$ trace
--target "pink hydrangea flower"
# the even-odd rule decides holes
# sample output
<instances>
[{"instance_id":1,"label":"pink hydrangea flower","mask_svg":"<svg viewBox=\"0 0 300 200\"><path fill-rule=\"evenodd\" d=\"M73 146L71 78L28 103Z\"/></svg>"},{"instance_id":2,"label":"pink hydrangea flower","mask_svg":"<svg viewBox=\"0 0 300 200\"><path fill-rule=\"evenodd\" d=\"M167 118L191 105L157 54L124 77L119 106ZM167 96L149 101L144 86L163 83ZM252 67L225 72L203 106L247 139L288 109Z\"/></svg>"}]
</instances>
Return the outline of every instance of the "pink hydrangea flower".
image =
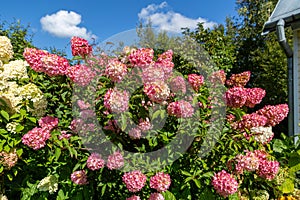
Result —
<instances>
[{"instance_id":1,"label":"pink hydrangea flower","mask_svg":"<svg viewBox=\"0 0 300 200\"><path fill-rule=\"evenodd\" d=\"M169 189L171 183L171 179L169 174L165 174L164 172L159 172L157 173L153 176L150 178L150 187L157 190L159 192L163 192Z\"/></svg>"},{"instance_id":2,"label":"pink hydrangea flower","mask_svg":"<svg viewBox=\"0 0 300 200\"><path fill-rule=\"evenodd\" d=\"M136 139L140 139L141 137L141 130L138 128L131 128L133 129L129 130L128 134L130 138L135 140Z\"/></svg>"},{"instance_id":3,"label":"pink hydrangea flower","mask_svg":"<svg viewBox=\"0 0 300 200\"><path fill-rule=\"evenodd\" d=\"M146 120L142 119L140 119L139 121L138 128L143 132L147 132L145 131L151 130L152 126L151 122L150 124L149 118L144 119Z\"/></svg>"},{"instance_id":4,"label":"pink hydrangea flower","mask_svg":"<svg viewBox=\"0 0 300 200\"><path fill-rule=\"evenodd\" d=\"M54 128L57 127L59 121L58 118L52 117L54 116L47 116L40 118L38 121L39 126L44 129L46 129L50 131Z\"/></svg>"},{"instance_id":5,"label":"pink hydrangea flower","mask_svg":"<svg viewBox=\"0 0 300 200\"><path fill-rule=\"evenodd\" d=\"M84 185L88 184L87 176L85 171L83 170L79 170L74 172L71 174L71 179L73 183L80 185Z\"/></svg>"},{"instance_id":6,"label":"pink hydrangea flower","mask_svg":"<svg viewBox=\"0 0 300 200\"><path fill-rule=\"evenodd\" d=\"M178 118L186 118L191 117L194 113L194 109L190 103L186 101L182 100L178 100L180 101L172 102L170 103L167 108L167 111L169 115L176 116Z\"/></svg>"},{"instance_id":7,"label":"pink hydrangea flower","mask_svg":"<svg viewBox=\"0 0 300 200\"><path fill-rule=\"evenodd\" d=\"M224 170L221 171L215 174L212 180L212 184L217 193L222 196L226 198L228 196L237 192L238 188L238 183L234 177L230 174Z\"/></svg>"},{"instance_id":8,"label":"pink hydrangea flower","mask_svg":"<svg viewBox=\"0 0 300 200\"><path fill-rule=\"evenodd\" d=\"M257 157L258 157L260 161L265 160L267 160L267 156L268 156L267 152L266 152L263 150L254 150L253 152L256 156Z\"/></svg>"},{"instance_id":9,"label":"pink hydrangea flower","mask_svg":"<svg viewBox=\"0 0 300 200\"><path fill-rule=\"evenodd\" d=\"M147 179L146 175L144 175L141 171L137 170L134 171L125 173L122 178L123 181L126 185L127 189L131 192L137 192L141 190L145 185Z\"/></svg>"},{"instance_id":10,"label":"pink hydrangea flower","mask_svg":"<svg viewBox=\"0 0 300 200\"><path fill-rule=\"evenodd\" d=\"M268 105L257 111L256 113L265 116L267 119L266 126L274 126L278 124L288 115L289 109L287 104L278 104L280 105L271 106L273 105Z\"/></svg>"},{"instance_id":11,"label":"pink hydrangea flower","mask_svg":"<svg viewBox=\"0 0 300 200\"><path fill-rule=\"evenodd\" d=\"M49 130L47 129L45 129L36 127L34 128L24 135L23 135L22 139L22 143L28 146L29 147L34 148L32 149L36 150L43 148L46 144L46 142L50 137L51 135Z\"/></svg>"},{"instance_id":12,"label":"pink hydrangea flower","mask_svg":"<svg viewBox=\"0 0 300 200\"><path fill-rule=\"evenodd\" d=\"M226 82L227 85L231 87L243 87L248 83L250 79L251 73L250 71L246 71L238 74L232 74L230 78Z\"/></svg>"},{"instance_id":13,"label":"pink hydrangea flower","mask_svg":"<svg viewBox=\"0 0 300 200\"><path fill-rule=\"evenodd\" d=\"M162 103L165 101L166 101L170 94L170 90L168 86L168 85L161 81L157 81L157 82L148 83L144 84L144 91L147 96L148 96L151 101L158 103Z\"/></svg>"},{"instance_id":14,"label":"pink hydrangea flower","mask_svg":"<svg viewBox=\"0 0 300 200\"><path fill-rule=\"evenodd\" d=\"M103 127L105 130L109 130L115 133L120 133L121 131L121 130L118 125L117 120L112 120L110 119L107 123L107 125Z\"/></svg>"},{"instance_id":15,"label":"pink hydrangea flower","mask_svg":"<svg viewBox=\"0 0 300 200\"><path fill-rule=\"evenodd\" d=\"M201 75L193 74L189 74L188 77L188 81L192 87L195 91L198 91L200 87L204 84L204 77Z\"/></svg>"},{"instance_id":16,"label":"pink hydrangea flower","mask_svg":"<svg viewBox=\"0 0 300 200\"><path fill-rule=\"evenodd\" d=\"M73 119L71 122L70 126L69 127L73 132L78 133L83 125L83 120L81 119Z\"/></svg>"},{"instance_id":17,"label":"pink hydrangea flower","mask_svg":"<svg viewBox=\"0 0 300 200\"><path fill-rule=\"evenodd\" d=\"M86 103L86 102L82 100L78 100L77 103L77 104L81 110L87 109L91 107L92 106L88 103Z\"/></svg>"},{"instance_id":18,"label":"pink hydrangea flower","mask_svg":"<svg viewBox=\"0 0 300 200\"><path fill-rule=\"evenodd\" d=\"M67 131L61 131L61 135L58 136L58 138L59 140L66 139L68 140L72 135L73 134L68 134Z\"/></svg>"},{"instance_id":19,"label":"pink hydrangea flower","mask_svg":"<svg viewBox=\"0 0 300 200\"><path fill-rule=\"evenodd\" d=\"M59 56L55 54L51 54L49 53L41 57L41 61L43 65L43 72L47 74L48 76L52 76L65 75L67 71L70 66L67 59Z\"/></svg>"},{"instance_id":20,"label":"pink hydrangea flower","mask_svg":"<svg viewBox=\"0 0 300 200\"><path fill-rule=\"evenodd\" d=\"M265 97L266 93L264 89L258 88L245 88L247 95L247 100L246 98L245 106L252 108L256 105L260 103L261 103L262 99Z\"/></svg>"},{"instance_id":21,"label":"pink hydrangea flower","mask_svg":"<svg viewBox=\"0 0 300 200\"><path fill-rule=\"evenodd\" d=\"M149 199L147 200L164 200L164 198L162 194L160 193L151 193Z\"/></svg>"},{"instance_id":22,"label":"pink hydrangea flower","mask_svg":"<svg viewBox=\"0 0 300 200\"><path fill-rule=\"evenodd\" d=\"M88 41L84 39L79 37L73 36L71 39L71 45L72 55L75 56L83 56L90 55L92 52L92 47L93 46L89 45Z\"/></svg>"},{"instance_id":23,"label":"pink hydrangea flower","mask_svg":"<svg viewBox=\"0 0 300 200\"><path fill-rule=\"evenodd\" d=\"M226 75L224 71L225 70L220 70L215 72L214 72L210 75L208 79L209 79L209 81L213 84L222 84L224 85L226 81Z\"/></svg>"},{"instance_id":24,"label":"pink hydrangea flower","mask_svg":"<svg viewBox=\"0 0 300 200\"><path fill-rule=\"evenodd\" d=\"M277 174L279 170L279 162L277 161L261 160L260 163L259 168L257 173L259 176L268 180L273 180Z\"/></svg>"},{"instance_id":25,"label":"pink hydrangea flower","mask_svg":"<svg viewBox=\"0 0 300 200\"><path fill-rule=\"evenodd\" d=\"M93 111L95 110L87 109L85 110L80 111L80 118L85 119L92 118L96 116L96 113Z\"/></svg>"},{"instance_id":26,"label":"pink hydrangea flower","mask_svg":"<svg viewBox=\"0 0 300 200\"><path fill-rule=\"evenodd\" d=\"M142 67L142 68L150 65L153 61L154 54L154 50L150 48L142 48L133 50L132 51L128 57L128 59L130 62L132 66L137 67Z\"/></svg>"},{"instance_id":27,"label":"pink hydrangea flower","mask_svg":"<svg viewBox=\"0 0 300 200\"><path fill-rule=\"evenodd\" d=\"M228 89L225 94L225 97L227 106L234 108L239 108L245 105L245 104L247 100L247 93L245 89L246 88L238 87L235 87Z\"/></svg>"},{"instance_id":28,"label":"pink hydrangea flower","mask_svg":"<svg viewBox=\"0 0 300 200\"><path fill-rule=\"evenodd\" d=\"M16 149L14 149L9 152L3 151L0 152L0 162L2 166L3 166L9 170L16 165L18 160L18 156L16 152Z\"/></svg>"},{"instance_id":29,"label":"pink hydrangea flower","mask_svg":"<svg viewBox=\"0 0 300 200\"><path fill-rule=\"evenodd\" d=\"M246 155L242 155L242 154L237 155L235 159L237 163L236 162L235 168L238 174L242 174L244 170L249 171L255 171L259 168L260 160L254 152L249 151L249 152L246 153Z\"/></svg>"},{"instance_id":30,"label":"pink hydrangea flower","mask_svg":"<svg viewBox=\"0 0 300 200\"><path fill-rule=\"evenodd\" d=\"M249 114L243 115L241 120L236 122L232 124L233 128L243 131L246 129L249 130L254 127L256 127L265 126L267 122L267 118L264 116L260 115L256 113L253 113Z\"/></svg>"},{"instance_id":31,"label":"pink hydrangea flower","mask_svg":"<svg viewBox=\"0 0 300 200\"><path fill-rule=\"evenodd\" d=\"M25 48L24 51L23 55L25 59L32 69L37 72L43 72L44 70L44 66L41 60L42 57L47 55L49 53L46 51L33 48Z\"/></svg>"},{"instance_id":32,"label":"pink hydrangea flower","mask_svg":"<svg viewBox=\"0 0 300 200\"><path fill-rule=\"evenodd\" d=\"M127 72L127 66L123 63L121 62L117 59L112 59L110 60L109 60L105 70L105 75L109 77L113 82L120 82L126 74Z\"/></svg>"},{"instance_id":33,"label":"pink hydrangea flower","mask_svg":"<svg viewBox=\"0 0 300 200\"><path fill-rule=\"evenodd\" d=\"M165 80L169 78L172 74L173 69L174 65L174 63L172 61L173 51L171 50L169 50L159 55L154 65L157 68L159 68L163 70L164 74L164 78Z\"/></svg>"},{"instance_id":34,"label":"pink hydrangea flower","mask_svg":"<svg viewBox=\"0 0 300 200\"><path fill-rule=\"evenodd\" d=\"M138 196L134 195L128 198L125 199L127 200L140 200L142 199Z\"/></svg>"},{"instance_id":35,"label":"pink hydrangea flower","mask_svg":"<svg viewBox=\"0 0 300 200\"><path fill-rule=\"evenodd\" d=\"M147 66L142 69L142 79L144 84L158 81L164 81L165 79L165 75L163 69L159 67L153 66Z\"/></svg>"},{"instance_id":36,"label":"pink hydrangea flower","mask_svg":"<svg viewBox=\"0 0 300 200\"><path fill-rule=\"evenodd\" d=\"M110 88L106 93L104 97L104 106L109 110L113 112L120 113L126 111L129 107L129 96L128 92L124 90L123 92L116 89L112 89Z\"/></svg>"},{"instance_id":37,"label":"pink hydrangea flower","mask_svg":"<svg viewBox=\"0 0 300 200\"><path fill-rule=\"evenodd\" d=\"M94 71L89 67L85 65L79 64L77 65L76 65L69 67L66 74L72 81L80 86L87 86L96 75L96 72Z\"/></svg>"},{"instance_id":38,"label":"pink hydrangea flower","mask_svg":"<svg viewBox=\"0 0 300 200\"><path fill-rule=\"evenodd\" d=\"M91 170L96 171L94 170L98 170L104 167L105 163L105 162L98 153L93 153L88 157L87 162L87 167Z\"/></svg>"},{"instance_id":39,"label":"pink hydrangea flower","mask_svg":"<svg viewBox=\"0 0 300 200\"><path fill-rule=\"evenodd\" d=\"M50 76L65 75L67 70L70 66L67 59L59 56L55 54L50 54L49 52L33 48L25 48L23 55L25 59L28 63L32 69L38 72L43 72Z\"/></svg>"},{"instance_id":40,"label":"pink hydrangea flower","mask_svg":"<svg viewBox=\"0 0 300 200\"><path fill-rule=\"evenodd\" d=\"M173 78L172 78L169 84L171 91L176 94L178 93L181 94L185 94L186 92L186 86L185 79L181 76L177 76Z\"/></svg>"},{"instance_id":41,"label":"pink hydrangea flower","mask_svg":"<svg viewBox=\"0 0 300 200\"><path fill-rule=\"evenodd\" d=\"M106 165L108 169L112 170L114 169L118 169L124 166L124 159L122 155L119 151L117 151L112 154L108 156L107 163Z\"/></svg>"}]
</instances>

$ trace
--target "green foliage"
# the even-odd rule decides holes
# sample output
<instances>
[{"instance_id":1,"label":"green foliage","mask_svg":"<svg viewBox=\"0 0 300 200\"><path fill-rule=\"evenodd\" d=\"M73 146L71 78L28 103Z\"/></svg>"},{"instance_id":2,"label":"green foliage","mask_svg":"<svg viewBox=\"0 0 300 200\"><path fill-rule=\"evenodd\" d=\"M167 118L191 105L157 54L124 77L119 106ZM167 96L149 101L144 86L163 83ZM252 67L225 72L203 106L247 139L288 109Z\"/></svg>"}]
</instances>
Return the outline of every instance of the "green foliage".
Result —
<instances>
[{"instance_id":1,"label":"green foliage","mask_svg":"<svg viewBox=\"0 0 300 200\"><path fill-rule=\"evenodd\" d=\"M259 149L268 152L269 157L280 162L280 172L274 180L267 180L259 177L254 173L246 172L242 175L233 175L239 183L239 190L226 198L231 200L240 199L243 194L250 198L261 195L262 191L266 191L274 200L284 194L291 194L299 185L300 153L299 144L294 145L291 138L287 138L283 133L281 138L274 139L270 144L261 144L252 138L246 139L243 133L233 128L231 123L226 120L222 121L224 126L220 129L215 127L216 122L213 118L211 86L207 80L197 92L191 93L192 103L196 108L192 119L177 118L167 114L165 105L145 106L145 102L153 103L149 97L143 91L143 87L137 85L141 82L134 76L126 77L122 84L115 83L103 74L94 79L96 87L90 86L80 88L66 76L58 76L50 77L42 73L38 73L28 68L29 78L17 84L33 83L38 86L47 100L48 104L45 115L52 116L59 119L59 124L51 132L51 136L47 141L45 147L35 151L22 143L22 137L39 124L40 117L34 116L27 108L31 106L28 102L22 104L19 112L13 113L5 98L0 98L0 153L13 153L18 159L14 166L9 167L1 159L0 171L1 179L1 189L9 199L36 199L40 200L53 199L59 200L68 199L84 200L89 199L124 199L132 195L126 187L122 179L123 172L118 170L111 170L106 167L93 171L88 169L87 162L89 155L101 145L101 153L115 151L106 143L111 142L121 149L131 152L149 153L165 147L168 154L164 160L147 159L137 156L123 156L128 161L123 168L131 170L130 164L141 163L146 169L147 182L141 191L135 194L146 200L155 189L149 187L149 180L158 170L169 174L171 178L171 188L161 193L166 200L223 199L216 191L212 185L212 177L222 169L234 174L234 167L230 164L238 154ZM218 26L211 30L204 30L201 23L196 33L186 30L186 34L192 35L199 43L203 44L214 62L226 71L230 71L239 61L238 56L235 52L237 47L232 44L236 40L232 21L228 19L226 27ZM108 125L110 120L117 119L119 131L114 131L105 129L90 131L82 129L76 132L70 128L72 119L80 115L80 110L73 104L79 100L85 100L95 107L96 118L101 127ZM129 109L116 116L108 112L104 105L105 93L112 87L130 91ZM144 138L133 140L127 134L132 125L137 124L141 118L149 118L152 123L159 122L165 122L164 126L157 129L147 131ZM169 38L162 32L157 39L155 35L150 41L141 40L145 46L151 42L160 43L156 46L154 60L167 49L161 47L166 45L175 49L179 38ZM189 57L177 54L173 56L174 67L185 79L189 73L196 73L195 64L190 62ZM54 192L42 191L39 187L41 180L49 176L54 176L58 181L58 189ZM70 175L76 170L85 170L89 181L88 185L77 185L71 181ZM224 114L233 114L237 120L250 111L245 108L227 108ZM174 149L167 146L178 136L183 136ZM185 98L179 94L169 97L168 103ZM213 66L210 61L203 60L203 71ZM63 131L72 134L68 140L59 138ZM14 134L7 127L7 123L16 123ZM76 56L69 63L88 61ZM181 151L185 144L189 138L193 138L187 149ZM134 68L129 68L127 73L139 74ZM221 88L214 87L212 92L224 92ZM105 69L103 65L96 65L95 68L100 71ZM120 54L119 60L126 60L126 55ZM167 160L175 161L166 165ZM147 34L153 33L149 27ZM141 37L145 37L141 31ZM201 107L195 106L201 103ZM230 49L224 50L225 46Z\"/></svg>"},{"instance_id":2,"label":"green foliage","mask_svg":"<svg viewBox=\"0 0 300 200\"><path fill-rule=\"evenodd\" d=\"M216 26L211 29L204 29L201 23L194 32L186 29L183 33L192 37L208 52L214 62L220 69L224 69L227 73L227 75L239 73L246 71L251 71L251 79L247 86L263 88L266 90L266 95L261 104L251 110L256 110L268 104L272 105L287 102L287 61L286 56L280 46L275 31L266 35L262 35L263 26L268 19L277 2L276 0L265 0L261 1L257 0L241 0L236 3L237 16L227 18L225 24ZM275 128L276 136L283 132L287 132L287 120ZM286 29L286 36L290 44L292 43L292 33L290 29Z\"/></svg>"},{"instance_id":3,"label":"green foliage","mask_svg":"<svg viewBox=\"0 0 300 200\"><path fill-rule=\"evenodd\" d=\"M23 59L23 54L24 48L29 47L33 47L32 42L32 35L29 30L30 26L23 26L20 21L9 22L0 20L0 36L6 36L11 39L11 43L13 46L13 52L14 50L13 60Z\"/></svg>"}]
</instances>

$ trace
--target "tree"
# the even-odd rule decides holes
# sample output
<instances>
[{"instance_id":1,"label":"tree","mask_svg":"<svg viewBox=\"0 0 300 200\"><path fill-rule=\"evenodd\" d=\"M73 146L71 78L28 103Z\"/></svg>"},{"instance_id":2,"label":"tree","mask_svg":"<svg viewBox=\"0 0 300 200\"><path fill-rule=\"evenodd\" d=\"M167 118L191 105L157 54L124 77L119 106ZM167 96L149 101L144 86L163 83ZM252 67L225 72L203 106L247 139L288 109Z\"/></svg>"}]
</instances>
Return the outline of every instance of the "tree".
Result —
<instances>
[{"instance_id":1,"label":"tree","mask_svg":"<svg viewBox=\"0 0 300 200\"><path fill-rule=\"evenodd\" d=\"M266 95L261 104L252 110L255 110L268 104L272 105L287 102L287 63L286 56L278 43L276 33L271 33L267 35L262 35L263 26L270 15L276 4L277 0L239 0L236 2L237 16L227 18L225 25L219 25L211 29L204 29L200 23L195 31L184 31L184 33L194 37L209 53L219 68L227 70L227 75L235 73L240 73L244 71L251 71L251 78L248 87L259 87L266 90ZM286 131L287 124L282 123L281 127L276 127L279 132ZM292 36L290 30L287 30L287 38L291 40Z\"/></svg>"},{"instance_id":2,"label":"tree","mask_svg":"<svg viewBox=\"0 0 300 200\"><path fill-rule=\"evenodd\" d=\"M24 48L29 47L33 47L32 40L33 35L29 32L29 27L31 26L25 26L20 23L20 21L15 21L11 23L10 23L6 21L1 21L0 19L0 36L7 36L11 41L11 45L12 43L14 53L13 58L12 60L23 59L23 54Z\"/></svg>"}]
</instances>

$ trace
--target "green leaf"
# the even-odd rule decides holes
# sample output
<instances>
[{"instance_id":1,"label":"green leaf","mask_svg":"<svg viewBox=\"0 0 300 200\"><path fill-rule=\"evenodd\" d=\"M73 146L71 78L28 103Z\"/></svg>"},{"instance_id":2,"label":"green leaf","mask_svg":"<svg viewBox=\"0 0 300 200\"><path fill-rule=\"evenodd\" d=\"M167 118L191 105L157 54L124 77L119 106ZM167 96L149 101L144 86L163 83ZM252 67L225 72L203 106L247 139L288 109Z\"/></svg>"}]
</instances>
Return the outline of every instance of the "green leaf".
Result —
<instances>
[{"instance_id":1,"label":"green leaf","mask_svg":"<svg viewBox=\"0 0 300 200\"><path fill-rule=\"evenodd\" d=\"M287 178L284 183L280 186L279 185L279 190L281 190L281 192L286 194L289 193L293 192L294 190L294 184L293 180L292 180L288 178Z\"/></svg>"},{"instance_id":2,"label":"green leaf","mask_svg":"<svg viewBox=\"0 0 300 200\"><path fill-rule=\"evenodd\" d=\"M58 160L61 154L61 149L60 148L56 148L55 151L55 161L59 161Z\"/></svg>"},{"instance_id":3,"label":"green leaf","mask_svg":"<svg viewBox=\"0 0 300 200\"><path fill-rule=\"evenodd\" d=\"M285 149L287 149L287 147L283 142L283 141L278 139L274 139L273 144L273 151L279 153L283 153L281 152Z\"/></svg>"},{"instance_id":4,"label":"green leaf","mask_svg":"<svg viewBox=\"0 0 300 200\"><path fill-rule=\"evenodd\" d=\"M167 190L168 191L162 192L162 194L165 200L176 200L175 196L174 196L172 192L171 194L171 192Z\"/></svg>"},{"instance_id":5,"label":"green leaf","mask_svg":"<svg viewBox=\"0 0 300 200\"><path fill-rule=\"evenodd\" d=\"M3 117L8 121L9 121L9 115L6 111L2 110L0 112Z\"/></svg>"},{"instance_id":6,"label":"green leaf","mask_svg":"<svg viewBox=\"0 0 300 200\"><path fill-rule=\"evenodd\" d=\"M16 127L16 131L17 133L21 132L24 128L24 126L20 125L19 123Z\"/></svg>"},{"instance_id":7,"label":"green leaf","mask_svg":"<svg viewBox=\"0 0 300 200\"><path fill-rule=\"evenodd\" d=\"M106 184L104 185L103 186L101 190L101 196L103 196L105 192L106 188Z\"/></svg>"},{"instance_id":8,"label":"green leaf","mask_svg":"<svg viewBox=\"0 0 300 200\"><path fill-rule=\"evenodd\" d=\"M184 171L181 171L181 172L183 175L192 177L193 175L188 172Z\"/></svg>"},{"instance_id":9,"label":"green leaf","mask_svg":"<svg viewBox=\"0 0 300 200\"><path fill-rule=\"evenodd\" d=\"M199 197L199 199L202 199L200 200L204 199L211 200L212 199L216 199L215 195L214 194L211 190L207 189L206 189L202 191Z\"/></svg>"},{"instance_id":10,"label":"green leaf","mask_svg":"<svg viewBox=\"0 0 300 200\"><path fill-rule=\"evenodd\" d=\"M151 119L152 120L156 119L160 114L161 112L161 110L158 110L156 111L152 114Z\"/></svg>"},{"instance_id":11,"label":"green leaf","mask_svg":"<svg viewBox=\"0 0 300 200\"><path fill-rule=\"evenodd\" d=\"M28 118L31 122L36 123L37 119L36 121L36 118L32 117L27 117L27 120Z\"/></svg>"},{"instance_id":12,"label":"green leaf","mask_svg":"<svg viewBox=\"0 0 300 200\"><path fill-rule=\"evenodd\" d=\"M22 157L21 156L23 153L23 149L21 148L19 149L17 149L16 152L18 156L18 157Z\"/></svg>"},{"instance_id":13,"label":"green leaf","mask_svg":"<svg viewBox=\"0 0 300 200\"><path fill-rule=\"evenodd\" d=\"M198 188L201 188L201 183L199 179L193 179L194 182Z\"/></svg>"},{"instance_id":14,"label":"green leaf","mask_svg":"<svg viewBox=\"0 0 300 200\"><path fill-rule=\"evenodd\" d=\"M9 173L7 173L7 177L11 182L13 180L13 176Z\"/></svg>"},{"instance_id":15,"label":"green leaf","mask_svg":"<svg viewBox=\"0 0 300 200\"><path fill-rule=\"evenodd\" d=\"M238 194L236 193L233 194L229 196L228 197L229 200L239 200Z\"/></svg>"},{"instance_id":16,"label":"green leaf","mask_svg":"<svg viewBox=\"0 0 300 200\"><path fill-rule=\"evenodd\" d=\"M0 129L0 135L3 134L7 133L7 130L3 129Z\"/></svg>"}]
</instances>

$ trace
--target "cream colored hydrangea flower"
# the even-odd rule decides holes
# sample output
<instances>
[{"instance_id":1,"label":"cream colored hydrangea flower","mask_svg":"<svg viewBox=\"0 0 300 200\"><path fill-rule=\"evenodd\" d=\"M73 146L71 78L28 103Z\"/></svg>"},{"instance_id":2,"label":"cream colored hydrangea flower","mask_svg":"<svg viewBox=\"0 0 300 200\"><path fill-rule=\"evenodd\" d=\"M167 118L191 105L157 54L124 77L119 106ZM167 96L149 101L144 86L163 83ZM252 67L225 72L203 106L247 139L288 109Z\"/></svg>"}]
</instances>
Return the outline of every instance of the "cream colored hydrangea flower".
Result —
<instances>
[{"instance_id":1,"label":"cream colored hydrangea flower","mask_svg":"<svg viewBox=\"0 0 300 200\"><path fill-rule=\"evenodd\" d=\"M41 191L49 191L50 195L51 194L57 191L58 189L58 179L53 175L49 175L51 176L48 176L41 180L39 184L38 183L37 188Z\"/></svg>"},{"instance_id":2,"label":"cream colored hydrangea flower","mask_svg":"<svg viewBox=\"0 0 300 200\"><path fill-rule=\"evenodd\" d=\"M20 88L20 96L24 99L31 100L33 103L33 108L27 107L27 110L31 112L35 116L40 117L44 115L46 110L47 105L47 101L45 97L42 92L35 84L30 83L21 87Z\"/></svg>"},{"instance_id":3,"label":"cream colored hydrangea flower","mask_svg":"<svg viewBox=\"0 0 300 200\"><path fill-rule=\"evenodd\" d=\"M43 116L45 113L47 105L47 101L41 90L34 84L30 83L26 85L22 86L20 86L15 82L11 81L7 81L6 84L6 88L2 90L0 90L0 98L5 100L11 107L12 113L19 112L23 102L26 101L31 101L33 104L33 109L28 106L26 107L27 111L31 112L34 116L39 117Z\"/></svg>"},{"instance_id":4,"label":"cream colored hydrangea flower","mask_svg":"<svg viewBox=\"0 0 300 200\"><path fill-rule=\"evenodd\" d=\"M2 194L0 194L0 200L7 200L9 199L5 196L7 195Z\"/></svg>"},{"instance_id":5,"label":"cream colored hydrangea flower","mask_svg":"<svg viewBox=\"0 0 300 200\"><path fill-rule=\"evenodd\" d=\"M29 65L26 61L20 60L16 60L14 61L10 61L8 64L4 64L3 67L3 75L4 79L10 80L15 79L21 80L20 79L28 78L27 71L27 66L29 66Z\"/></svg>"},{"instance_id":6,"label":"cream colored hydrangea flower","mask_svg":"<svg viewBox=\"0 0 300 200\"><path fill-rule=\"evenodd\" d=\"M272 127L270 126L268 127L254 127L250 129L251 132L256 134L255 136L254 134L254 139L259 142L261 143L265 143L267 142L273 137L274 133L272 131Z\"/></svg>"},{"instance_id":7,"label":"cream colored hydrangea flower","mask_svg":"<svg viewBox=\"0 0 300 200\"><path fill-rule=\"evenodd\" d=\"M11 123L7 123L6 128L6 130L14 134L16 133L16 129L19 124L20 123L14 122L9 122Z\"/></svg>"},{"instance_id":8,"label":"cream colored hydrangea flower","mask_svg":"<svg viewBox=\"0 0 300 200\"><path fill-rule=\"evenodd\" d=\"M1 81L0 84L0 98L2 99L11 107L11 111L12 113L19 112L22 102L22 97L18 94L20 94L20 88L16 82L5 82L5 85L1 85Z\"/></svg>"},{"instance_id":9,"label":"cream colored hydrangea flower","mask_svg":"<svg viewBox=\"0 0 300 200\"><path fill-rule=\"evenodd\" d=\"M0 36L0 60L4 62L5 63L9 61L13 56L14 52L13 51L13 45L12 47L11 42L9 38L5 36Z\"/></svg>"}]
</instances>

